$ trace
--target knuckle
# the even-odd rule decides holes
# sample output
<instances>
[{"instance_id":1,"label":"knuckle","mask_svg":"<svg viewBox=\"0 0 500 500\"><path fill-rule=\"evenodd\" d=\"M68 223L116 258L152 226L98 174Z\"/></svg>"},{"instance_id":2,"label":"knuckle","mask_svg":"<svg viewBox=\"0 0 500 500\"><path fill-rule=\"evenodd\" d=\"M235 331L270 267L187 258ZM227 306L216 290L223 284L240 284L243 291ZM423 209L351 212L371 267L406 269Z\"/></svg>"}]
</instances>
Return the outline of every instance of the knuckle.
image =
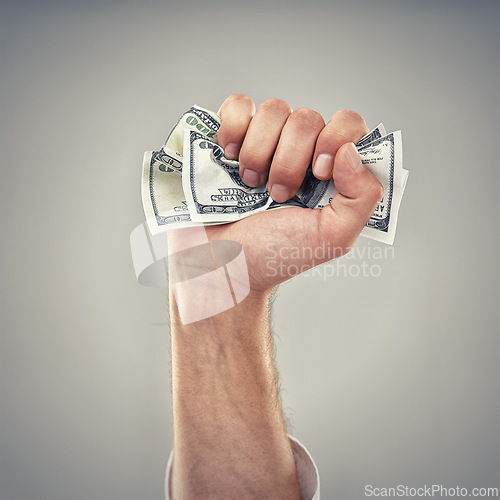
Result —
<instances>
[{"instance_id":1,"label":"knuckle","mask_svg":"<svg viewBox=\"0 0 500 500\"><path fill-rule=\"evenodd\" d=\"M342 109L342 110L337 111L334 116L338 117L346 121L356 123L365 123L364 119L361 115L354 111L346 109Z\"/></svg>"},{"instance_id":2,"label":"knuckle","mask_svg":"<svg viewBox=\"0 0 500 500\"><path fill-rule=\"evenodd\" d=\"M321 133L321 140L327 144L340 146L342 143L349 142L357 143L361 137L365 135L368 131L366 124L362 116L353 111L344 109L336 112Z\"/></svg>"},{"instance_id":3,"label":"knuckle","mask_svg":"<svg viewBox=\"0 0 500 500\"><path fill-rule=\"evenodd\" d=\"M291 106L286 102L280 99L276 98L269 98L264 101L259 107L260 110L268 112L284 114L289 115L292 111Z\"/></svg>"},{"instance_id":4,"label":"knuckle","mask_svg":"<svg viewBox=\"0 0 500 500\"><path fill-rule=\"evenodd\" d=\"M311 109L307 108L300 108L294 111L293 111L290 117L292 120L296 121L301 125L303 124L318 127L324 127L324 121L321 115L317 112Z\"/></svg>"},{"instance_id":5,"label":"knuckle","mask_svg":"<svg viewBox=\"0 0 500 500\"><path fill-rule=\"evenodd\" d=\"M249 109L252 115L255 111L255 106L252 99L248 96L244 94L232 94L228 97L227 97L220 107L217 113L218 115L222 116L222 114L228 115L234 114L234 105L238 109L245 108Z\"/></svg>"},{"instance_id":6,"label":"knuckle","mask_svg":"<svg viewBox=\"0 0 500 500\"><path fill-rule=\"evenodd\" d=\"M320 137L326 144L332 145L336 144L338 148L342 144L346 142L354 142L349 131L341 131L335 128L327 127L322 130Z\"/></svg>"},{"instance_id":7,"label":"knuckle","mask_svg":"<svg viewBox=\"0 0 500 500\"><path fill-rule=\"evenodd\" d=\"M253 101L248 95L242 94L232 94L226 99L226 103L235 103L249 105L253 106Z\"/></svg>"},{"instance_id":8,"label":"knuckle","mask_svg":"<svg viewBox=\"0 0 500 500\"><path fill-rule=\"evenodd\" d=\"M334 114L332 121L335 117L335 121L341 122L348 131L349 129L349 134L356 138L359 134L359 137L363 136L368 130L366 123L364 119L361 115L354 111L346 109L343 109Z\"/></svg>"}]
</instances>

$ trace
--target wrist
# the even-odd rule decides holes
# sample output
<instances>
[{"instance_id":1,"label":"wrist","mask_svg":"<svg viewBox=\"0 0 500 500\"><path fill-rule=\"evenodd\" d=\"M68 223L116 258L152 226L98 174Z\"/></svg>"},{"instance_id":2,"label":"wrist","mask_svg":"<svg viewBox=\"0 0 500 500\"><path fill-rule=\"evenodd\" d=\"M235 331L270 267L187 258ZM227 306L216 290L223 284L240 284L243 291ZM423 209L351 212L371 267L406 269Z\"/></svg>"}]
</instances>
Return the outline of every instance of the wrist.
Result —
<instances>
[{"instance_id":1,"label":"wrist","mask_svg":"<svg viewBox=\"0 0 500 500\"><path fill-rule=\"evenodd\" d=\"M184 336L193 333L198 334L202 331L211 331L210 335L236 335L246 330L257 330L256 322L260 323L268 321L272 291L260 291L250 290L245 298L238 303L230 302L228 307L221 311L221 301L220 290L215 287L200 287L193 294L174 292L174 287L169 285L169 298L171 333L176 334L181 331ZM190 314L189 318L195 315L201 318L194 321L185 321L186 311Z\"/></svg>"},{"instance_id":2,"label":"wrist","mask_svg":"<svg viewBox=\"0 0 500 500\"><path fill-rule=\"evenodd\" d=\"M226 312L228 317L235 314L251 314L267 306L272 289L252 289L246 261L241 245L233 241L211 241L205 244L171 255L169 259L169 288L171 305L174 306L173 312L184 325L198 323Z\"/></svg>"},{"instance_id":3,"label":"wrist","mask_svg":"<svg viewBox=\"0 0 500 500\"><path fill-rule=\"evenodd\" d=\"M251 289L251 278L242 245L238 242L233 240L209 240L203 231L201 239L199 230L197 233L182 233L182 239L178 236L169 239L169 286L172 302L176 305L178 314L182 323L187 324L210 318L241 304L240 309L244 310L253 307L259 309L262 302L267 302L271 291Z\"/></svg>"}]
</instances>

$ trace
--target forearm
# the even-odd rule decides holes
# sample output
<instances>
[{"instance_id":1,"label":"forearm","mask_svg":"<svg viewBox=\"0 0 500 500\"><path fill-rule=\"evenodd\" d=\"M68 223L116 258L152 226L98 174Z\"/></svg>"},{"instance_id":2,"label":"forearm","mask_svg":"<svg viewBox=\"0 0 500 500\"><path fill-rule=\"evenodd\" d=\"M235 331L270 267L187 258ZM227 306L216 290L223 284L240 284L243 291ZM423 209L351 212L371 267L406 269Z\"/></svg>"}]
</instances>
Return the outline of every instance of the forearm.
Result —
<instances>
[{"instance_id":1,"label":"forearm","mask_svg":"<svg viewBox=\"0 0 500 500\"><path fill-rule=\"evenodd\" d=\"M271 498L300 499L298 480L282 414L274 365L272 339L268 319L268 297L264 295L250 295L236 306L218 315L187 325L181 323L175 298L171 292L170 301L172 357L172 383L174 426L174 459L171 484L173 500L185 498Z\"/></svg>"}]
</instances>

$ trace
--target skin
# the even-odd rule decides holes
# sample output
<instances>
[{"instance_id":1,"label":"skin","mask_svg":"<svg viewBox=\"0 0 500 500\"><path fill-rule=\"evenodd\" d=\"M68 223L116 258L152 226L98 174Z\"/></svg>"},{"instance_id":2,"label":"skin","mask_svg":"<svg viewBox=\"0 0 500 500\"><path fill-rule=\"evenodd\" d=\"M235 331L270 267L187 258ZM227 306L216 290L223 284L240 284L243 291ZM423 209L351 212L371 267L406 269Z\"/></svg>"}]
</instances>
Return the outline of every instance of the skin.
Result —
<instances>
[{"instance_id":1,"label":"skin","mask_svg":"<svg viewBox=\"0 0 500 500\"><path fill-rule=\"evenodd\" d=\"M250 292L244 300L222 313L187 325L181 323L177 301L170 292L172 358L172 384L174 431L174 458L169 490L173 499L300 499L299 483L283 417L278 390L271 331L269 324L269 299L276 286L290 277L297 268L303 271L332 257L340 256L349 251L383 194L382 185L362 164L353 145L369 131L362 117L351 111L338 111L326 124L317 112L304 108L293 111L287 103L278 99L265 100L257 109L249 96L235 94L226 99L219 110L221 125L217 138L228 158L240 160L240 177L249 185L256 186L267 182L273 200L283 202L295 195L311 162L315 176L323 181L333 176L338 192L329 205L320 210L289 208L261 213L230 224L204 227L209 240L233 240L243 245L250 281ZM283 250L279 275L270 274L264 249L269 245ZM291 251L295 248L317 248L325 245L336 250L323 260ZM188 229L169 232L169 247L190 236ZM203 297L209 304L217 290L206 290Z\"/></svg>"}]
</instances>

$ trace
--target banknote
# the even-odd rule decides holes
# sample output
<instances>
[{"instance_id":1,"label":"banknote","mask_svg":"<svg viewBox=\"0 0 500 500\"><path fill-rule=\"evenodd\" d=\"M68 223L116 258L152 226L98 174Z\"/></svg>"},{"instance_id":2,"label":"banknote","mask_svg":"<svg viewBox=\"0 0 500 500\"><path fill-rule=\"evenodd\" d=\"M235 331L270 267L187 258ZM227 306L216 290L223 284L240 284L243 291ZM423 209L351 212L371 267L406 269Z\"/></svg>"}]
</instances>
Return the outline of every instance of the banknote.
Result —
<instances>
[{"instance_id":1,"label":"banknote","mask_svg":"<svg viewBox=\"0 0 500 500\"><path fill-rule=\"evenodd\" d=\"M381 122L380 124L359 140L356 145L357 149L367 145L376 139L377 139L386 135L386 130L383 124ZM401 184L402 188L402 192L404 192L409 173L410 172L402 167L402 182Z\"/></svg>"},{"instance_id":2,"label":"banknote","mask_svg":"<svg viewBox=\"0 0 500 500\"><path fill-rule=\"evenodd\" d=\"M182 165L177 158L166 154L161 149L158 153L151 151L145 153L143 159L143 174L141 194L143 206L148 227L153 236L162 232L168 227L174 228L182 227L191 221L182 186L182 179L179 171L169 168L172 164L181 169Z\"/></svg>"},{"instance_id":3,"label":"banknote","mask_svg":"<svg viewBox=\"0 0 500 500\"><path fill-rule=\"evenodd\" d=\"M194 226L202 225L202 223L191 221L182 185L183 143L185 130L195 130L209 138L214 138L220 124L220 120L217 114L193 104L179 119L169 134L162 148L158 151L146 152L143 159L142 182L141 196L148 228L153 236L172 228L179 228L187 225Z\"/></svg>"},{"instance_id":4,"label":"banknote","mask_svg":"<svg viewBox=\"0 0 500 500\"><path fill-rule=\"evenodd\" d=\"M393 132L394 139L390 148L391 152L391 164L394 163L394 179L393 183L392 196L389 196L385 186L384 187L384 197L378 205L374 213L360 235L389 244L392 244L394 240L401 202L409 175L409 171L403 168L401 131ZM362 162L370 169L369 164L374 162L368 158L363 159L363 156L369 155L379 149L381 141L386 138L379 138L380 140L375 139L371 142L360 145L361 140L357 146L359 152L362 158ZM372 170L375 176L379 177L378 173ZM385 216L381 215L385 208L386 212ZM381 222L382 220L389 221L388 223ZM375 163L380 160L375 159ZM365 154L361 152L362 148ZM391 134L388 134L389 139Z\"/></svg>"},{"instance_id":5,"label":"banknote","mask_svg":"<svg viewBox=\"0 0 500 500\"><path fill-rule=\"evenodd\" d=\"M379 125L369 132L358 141L356 145L358 149L359 148L367 145L377 139L386 135L386 130L383 124L381 122Z\"/></svg>"},{"instance_id":6,"label":"banknote","mask_svg":"<svg viewBox=\"0 0 500 500\"><path fill-rule=\"evenodd\" d=\"M215 137L220 125L220 118L213 112L197 105L193 105L180 117L168 136L162 149L169 154L175 153L182 163L184 136L186 130L193 130L199 132L205 137L211 139Z\"/></svg>"},{"instance_id":7,"label":"banknote","mask_svg":"<svg viewBox=\"0 0 500 500\"><path fill-rule=\"evenodd\" d=\"M358 149L362 162L380 181L384 189L384 194L362 232L363 236L367 236L392 245L394 239L402 193L403 180L402 163L402 148L401 131L395 131L373 141L365 146Z\"/></svg>"},{"instance_id":8,"label":"banknote","mask_svg":"<svg viewBox=\"0 0 500 500\"><path fill-rule=\"evenodd\" d=\"M264 210L271 204L272 200L265 185L255 188L250 187L244 184L239 175L239 165L237 161L227 160L221 146L195 131L189 130L185 134L182 181L188 207L192 220L198 222L232 222Z\"/></svg>"}]
</instances>

